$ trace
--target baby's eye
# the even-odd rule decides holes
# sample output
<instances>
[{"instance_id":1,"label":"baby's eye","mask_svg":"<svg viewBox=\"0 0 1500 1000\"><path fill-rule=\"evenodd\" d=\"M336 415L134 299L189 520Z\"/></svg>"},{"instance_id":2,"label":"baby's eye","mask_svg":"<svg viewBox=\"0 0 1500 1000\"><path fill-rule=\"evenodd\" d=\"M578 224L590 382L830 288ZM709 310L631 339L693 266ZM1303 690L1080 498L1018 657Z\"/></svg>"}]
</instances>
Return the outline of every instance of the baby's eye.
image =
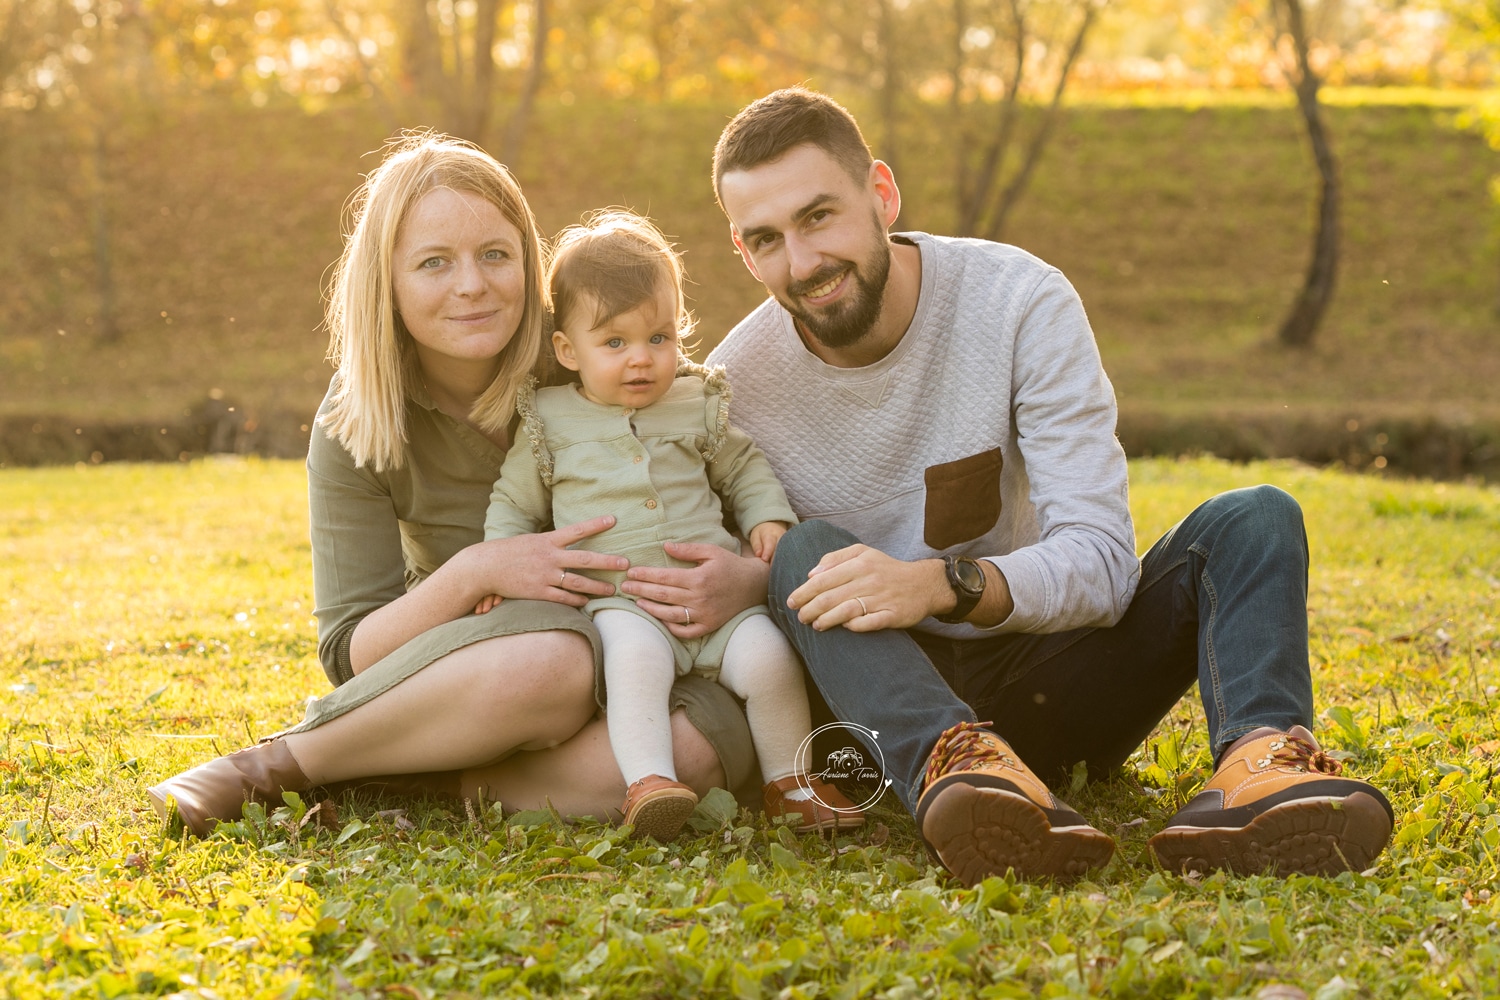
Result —
<instances>
[{"instance_id":1,"label":"baby's eye","mask_svg":"<svg viewBox=\"0 0 1500 1000\"><path fill-rule=\"evenodd\" d=\"M606 341L605 346L612 349L618 349L624 346L623 338L617 337L613 337Z\"/></svg>"},{"instance_id":2,"label":"baby's eye","mask_svg":"<svg viewBox=\"0 0 1500 1000\"><path fill-rule=\"evenodd\" d=\"M668 342L671 338L670 334L660 333L651 335L650 344L657 345Z\"/></svg>"}]
</instances>

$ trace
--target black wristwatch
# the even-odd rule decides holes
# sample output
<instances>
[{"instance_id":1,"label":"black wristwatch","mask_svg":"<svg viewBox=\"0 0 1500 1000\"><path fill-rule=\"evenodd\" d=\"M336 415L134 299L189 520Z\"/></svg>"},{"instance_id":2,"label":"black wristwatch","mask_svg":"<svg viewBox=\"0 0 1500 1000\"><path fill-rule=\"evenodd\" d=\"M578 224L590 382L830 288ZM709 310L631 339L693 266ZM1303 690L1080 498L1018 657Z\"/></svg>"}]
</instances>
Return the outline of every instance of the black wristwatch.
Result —
<instances>
[{"instance_id":1,"label":"black wristwatch","mask_svg":"<svg viewBox=\"0 0 1500 1000\"><path fill-rule=\"evenodd\" d=\"M983 594L987 580L982 568L978 562L968 557L957 557L949 555L943 559L948 582L956 594L957 603L949 613L935 616L939 622L954 624L963 622L979 603Z\"/></svg>"}]
</instances>

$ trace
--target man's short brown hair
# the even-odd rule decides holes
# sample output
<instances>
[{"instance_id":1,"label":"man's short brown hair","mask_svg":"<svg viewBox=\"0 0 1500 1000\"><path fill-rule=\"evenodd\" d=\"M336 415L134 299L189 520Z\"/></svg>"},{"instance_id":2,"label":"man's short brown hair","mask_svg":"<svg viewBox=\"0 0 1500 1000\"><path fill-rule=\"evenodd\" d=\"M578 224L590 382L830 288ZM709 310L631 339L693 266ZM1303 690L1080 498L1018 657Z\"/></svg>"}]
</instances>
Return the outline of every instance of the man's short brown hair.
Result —
<instances>
[{"instance_id":1,"label":"man's short brown hair","mask_svg":"<svg viewBox=\"0 0 1500 1000\"><path fill-rule=\"evenodd\" d=\"M865 180L874 158L855 120L848 110L827 96L801 87L793 87L776 91L752 103L740 111L722 131L715 148L713 164L713 179L716 197L720 196L722 179L726 173L753 168L778 159L797 146L811 144L825 151L859 183Z\"/></svg>"}]
</instances>

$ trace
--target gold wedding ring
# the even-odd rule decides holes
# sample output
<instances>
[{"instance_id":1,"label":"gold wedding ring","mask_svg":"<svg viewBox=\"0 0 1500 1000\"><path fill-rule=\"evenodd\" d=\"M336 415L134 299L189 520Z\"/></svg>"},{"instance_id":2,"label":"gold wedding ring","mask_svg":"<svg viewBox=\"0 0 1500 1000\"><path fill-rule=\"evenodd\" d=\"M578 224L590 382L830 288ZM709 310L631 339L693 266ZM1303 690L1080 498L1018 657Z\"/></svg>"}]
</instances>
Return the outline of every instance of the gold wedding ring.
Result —
<instances>
[{"instance_id":1,"label":"gold wedding ring","mask_svg":"<svg viewBox=\"0 0 1500 1000\"><path fill-rule=\"evenodd\" d=\"M691 614L691 609L684 606L685 621L684 622L685 625L692 625Z\"/></svg>"},{"instance_id":2,"label":"gold wedding ring","mask_svg":"<svg viewBox=\"0 0 1500 1000\"><path fill-rule=\"evenodd\" d=\"M869 613L864 601L862 597L856 597L855 599L860 605L862 611L862 615L868 615Z\"/></svg>"}]
</instances>

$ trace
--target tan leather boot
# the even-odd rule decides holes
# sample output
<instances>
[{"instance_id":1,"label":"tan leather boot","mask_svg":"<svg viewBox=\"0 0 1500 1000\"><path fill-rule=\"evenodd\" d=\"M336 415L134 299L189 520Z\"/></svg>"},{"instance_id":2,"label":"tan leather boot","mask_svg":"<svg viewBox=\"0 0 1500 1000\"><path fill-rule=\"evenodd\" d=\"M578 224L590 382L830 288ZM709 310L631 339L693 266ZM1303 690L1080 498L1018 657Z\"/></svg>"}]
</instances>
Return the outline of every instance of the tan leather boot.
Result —
<instances>
[{"instance_id":1,"label":"tan leather boot","mask_svg":"<svg viewBox=\"0 0 1500 1000\"><path fill-rule=\"evenodd\" d=\"M981 727L989 723L961 723L943 732L930 755L915 819L923 837L952 875L971 887L990 875L1003 875L1009 868L1022 878L1043 876L1074 877L1108 862L1114 851L1113 839L1088 824L1076 811L1054 796L1001 738Z\"/></svg>"},{"instance_id":2,"label":"tan leather boot","mask_svg":"<svg viewBox=\"0 0 1500 1000\"><path fill-rule=\"evenodd\" d=\"M240 819L245 802L280 803L282 791L303 791L309 786L308 780L282 739L276 739L239 750L197 766L147 790L155 810L165 818L170 818L173 805L187 828L196 836L205 837L218 822Z\"/></svg>"},{"instance_id":3,"label":"tan leather boot","mask_svg":"<svg viewBox=\"0 0 1500 1000\"><path fill-rule=\"evenodd\" d=\"M1326 755L1306 727L1296 727L1242 741L1225 754L1209 783L1148 842L1160 865L1175 873L1227 869L1240 874L1273 873L1333 874L1367 869L1389 841L1395 814L1384 794L1366 782L1341 775L1341 763Z\"/></svg>"}]
</instances>

